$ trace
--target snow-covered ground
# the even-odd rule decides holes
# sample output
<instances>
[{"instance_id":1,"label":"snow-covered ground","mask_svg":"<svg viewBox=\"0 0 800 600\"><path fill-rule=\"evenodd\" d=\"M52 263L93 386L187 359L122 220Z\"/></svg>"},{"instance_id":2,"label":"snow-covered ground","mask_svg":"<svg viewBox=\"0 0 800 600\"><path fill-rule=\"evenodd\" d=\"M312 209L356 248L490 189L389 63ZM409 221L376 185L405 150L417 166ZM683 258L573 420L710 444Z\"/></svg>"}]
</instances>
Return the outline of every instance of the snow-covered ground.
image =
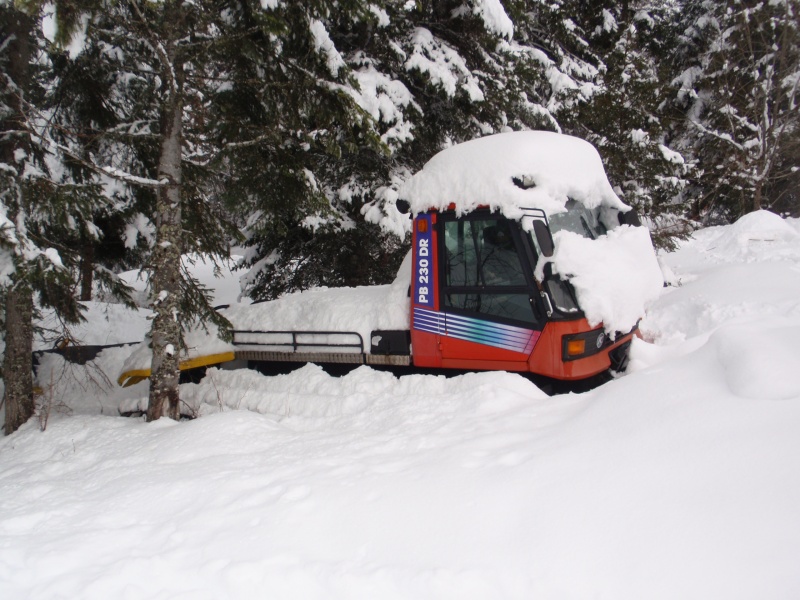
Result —
<instances>
[{"instance_id":1,"label":"snow-covered ground","mask_svg":"<svg viewBox=\"0 0 800 600\"><path fill-rule=\"evenodd\" d=\"M147 395L146 382L123 390L103 383L115 377L126 355L121 348L104 351L90 370L48 356L38 374L53 407L44 432L36 418L0 443L0 598L299 598L414 598L787 599L800 597L800 221L757 212L733 226L702 230L676 252L660 257L677 286L668 288L649 307L628 374L589 393L547 397L525 378L507 373L472 374L451 378L428 376L395 377L363 367L336 379L312 365L275 378L248 371L211 370L202 383L182 385L182 396L202 417L192 421L147 423L114 415L118 405Z\"/></svg>"}]
</instances>

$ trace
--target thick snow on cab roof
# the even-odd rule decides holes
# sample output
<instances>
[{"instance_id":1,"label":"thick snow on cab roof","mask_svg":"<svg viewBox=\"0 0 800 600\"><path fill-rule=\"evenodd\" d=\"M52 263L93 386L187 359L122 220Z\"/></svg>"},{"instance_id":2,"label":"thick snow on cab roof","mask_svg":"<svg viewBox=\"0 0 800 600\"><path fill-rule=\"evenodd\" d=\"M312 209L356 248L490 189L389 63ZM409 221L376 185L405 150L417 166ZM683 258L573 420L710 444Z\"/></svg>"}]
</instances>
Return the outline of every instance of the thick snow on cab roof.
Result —
<instances>
[{"instance_id":1,"label":"thick snow on cab roof","mask_svg":"<svg viewBox=\"0 0 800 600\"><path fill-rule=\"evenodd\" d=\"M521 208L542 208L548 215L564 211L567 200L571 198L589 207L608 206L626 211L628 207L617 197L608 181L598 152L590 143L575 137L544 131L524 131L492 135L456 145L437 154L415 175L400 188L399 197L409 202L414 215L431 209L446 210L452 203L459 214L467 213L483 205L512 218L521 216Z\"/></svg>"}]
</instances>

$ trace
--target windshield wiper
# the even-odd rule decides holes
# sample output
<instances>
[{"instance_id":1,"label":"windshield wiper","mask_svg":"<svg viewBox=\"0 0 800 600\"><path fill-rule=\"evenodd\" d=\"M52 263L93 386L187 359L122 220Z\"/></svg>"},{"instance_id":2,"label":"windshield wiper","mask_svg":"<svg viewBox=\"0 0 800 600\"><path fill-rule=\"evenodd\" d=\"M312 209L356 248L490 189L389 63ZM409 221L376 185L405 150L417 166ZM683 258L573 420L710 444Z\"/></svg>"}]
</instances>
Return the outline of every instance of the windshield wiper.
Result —
<instances>
[{"instance_id":1,"label":"windshield wiper","mask_svg":"<svg viewBox=\"0 0 800 600\"><path fill-rule=\"evenodd\" d=\"M590 239L596 239L596 237L590 227L584 216L580 215L580 221L585 231Z\"/></svg>"}]
</instances>

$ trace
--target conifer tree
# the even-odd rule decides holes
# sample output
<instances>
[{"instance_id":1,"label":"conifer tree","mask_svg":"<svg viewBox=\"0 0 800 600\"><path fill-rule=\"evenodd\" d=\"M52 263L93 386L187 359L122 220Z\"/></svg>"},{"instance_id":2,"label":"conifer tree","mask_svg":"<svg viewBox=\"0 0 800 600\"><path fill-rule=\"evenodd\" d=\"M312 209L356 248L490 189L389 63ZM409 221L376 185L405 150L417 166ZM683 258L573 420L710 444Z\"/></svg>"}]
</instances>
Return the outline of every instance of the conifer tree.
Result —
<instances>
[{"instance_id":1,"label":"conifer tree","mask_svg":"<svg viewBox=\"0 0 800 600\"><path fill-rule=\"evenodd\" d=\"M601 154L610 180L625 202L633 206L648 220L657 245L671 247L675 237L689 232L682 219L685 208L682 195L688 166L684 157L670 147L670 115L664 109L670 72L661 63L661 57L669 55L667 29L675 16L673 8L661 2L592 2L581 15L587 43L599 60L601 74L597 90L588 102L579 105L565 125L569 131L592 142Z\"/></svg>"},{"instance_id":2,"label":"conifer tree","mask_svg":"<svg viewBox=\"0 0 800 600\"><path fill-rule=\"evenodd\" d=\"M155 226L155 240L149 264L151 305L155 313L150 338L152 353L150 397L147 414L148 420L155 420L165 414L175 419L179 417L178 379L183 327L196 319L224 326L224 320L211 308L206 292L183 272L181 258L186 251L199 250L218 257L226 252L229 232L208 196L216 176L210 165L209 149L205 141L207 130L205 121L210 80L214 78L213 47L220 42L218 25L224 21L225 4L217 2L186 3L171 1L155 4L133 0L129 3L110 3L107 12L96 16L89 30L92 42L102 48L118 49L107 57L118 64L108 71L120 100L116 105L118 125L102 132L103 144L93 159L109 173L135 186L154 190L154 210L151 218ZM108 159L117 160L120 154L127 159L122 165L108 164ZM115 156L108 148L119 148L125 150Z\"/></svg>"},{"instance_id":3,"label":"conifer tree","mask_svg":"<svg viewBox=\"0 0 800 600\"><path fill-rule=\"evenodd\" d=\"M121 184L95 168L93 162L120 149L113 139L126 137L125 124L120 120L124 112L117 108L118 99L113 84L115 75L113 63L107 59L99 45L90 43L73 52L51 44L52 76L44 99L43 110L48 113L50 126L47 134L64 155L64 167L69 177L97 196L91 215L73 215L74 226L61 234L60 244L74 259L75 277L79 283L79 300L91 301L97 292L103 298L120 296L119 281L112 276L114 271L137 268L143 263L145 243L138 238L134 223L145 213L151 212L147 195L137 188Z\"/></svg>"},{"instance_id":4,"label":"conifer tree","mask_svg":"<svg viewBox=\"0 0 800 600\"><path fill-rule=\"evenodd\" d=\"M196 317L224 324L200 289L181 272L181 255L192 248L222 255L234 234L219 217L220 201L232 197L240 211L244 204L266 216L267 230L291 231L310 216L322 220L335 212L305 157L314 156L314 169L324 174L343 172L337 161L345 151L355 153L361 147L381 148L369 118L353 97L354 83L348 69L343 66L322 20L334 12L360 16L371 14L368 3L355 2L343 7L336 3L229 1L142 3L135 0L126 4L108 3L106 11L95 14L87 29L87 42L99 48L109 62L113 93L107 97L120 100L115 106L118 124L98 132L98 144L88 149L91 164L107 175L155 192L155 245L150 263L152 304L156 314L151 335L153 357L148 420L166 413L178 417L178 366L181 347L181 325Z\"/></svg>"},{"instance_id":5,"label":"conifer tree","mask_svg":"<svg viewBox=\"0 0 800 600\"><path fill-rule=\"evenodd\" d=\"M330 270L343 267L332 259L340 254L339 241L350 236L363 238L357 264L375 264L369 279L385 281L393 275L401 253L395 241L372 224L402 237L408 219L398 214L394 206L398 185L438 151L451 144L510 129L542 128L559 130L557 115L590 97L598 70L570 50L579 45L552 3L487 0L412 3L397 0L364 5L365 11L315 11L313 19L321 24L331 44L314 42L295 61L311 59L337 64L337 90L346 92L345 97L327 104L329 110L346 109L322 127L313 126L314 140L304 139L304 151L293 151L298 143L274 139L268 157L240 179L247 183L264 182L260 190L251 189L248 195L262 204L254 204L254 217L247 224L249 240L247 293L257 299L269 298L294 289L346 280ZM320 140L333 138L341 141L319 153ZM566 41L551 33L551 24L560 26ZM281 114L281 121L301 123L290 114ZM300 99L304 115L317 114ZM348 114L357 115L363 113L355 128ZM285 57L292 46L285 41L281 47ZM331 98L325 89L314 94ZM303 33L301 22L293 30ZM253 95L238 93L240 99ZM275 79L286 80L283 72Z\"/></svg>"},{"instance_id":6,"label":"conifer tree","mask_svg":"<svg viewBox=\"0 0 800 600\"><path fill-rule=\"evenodd\" d=\"M5 349L3 367L5 390L5 433L11 434L34 413L31 359L34 315L38 307L52 307L64 322L76 322L81 318L79 306L71 293L74 281L70 267L71 254L59 241L64 239L64 233L75 228L77 215L90 214L98 199L95 186L74 180L65 170L62 157L42 134L47 122L41 111L44 85L43 77L50 73L51 64L47 60L36 7L29 13L8 2L0 5L0 203L0 293L4 299Z\"/></svg>"},{"instance_id":7,"label":"conifer tree","mask_svg":"<svg viewBox=\"0 0 800 600\"><path fill-rule=\"evenodd\" d=\"M743 214L763 207L798 212L796 189L800 181L795 162L800 146L800 115L797 109L800 87L800 12L796 2L789 0L758 2L747 0L728 0L724 2L682 2L681 38L676 57L675 98L686 119L681 141L697 162L696 174L691 191L695 217L709 219L734 219Z\"/></svg>"},{"instance_id":8,"label":"conifer tree","mask_svg":"<svg viewBox=\"0 0 800 600\"><path fill-rule=\"evenodd\" d=\"M250 214L243 223L248 239L246 293L257 300L276 296L283 292L318 285L373 282L369 274L358 274L358 267L370 264L370 252L383 254L391 273L398 261L380 240L384 239L377 226L365 224L358 212L361 177L381 177L388 149L371 114L365 108L357 74L347 62L333 38L335 26L351 30L376 26L377 17L369 3L353 2L344 7L328 2L284 2L271 11L251 10L243 3L241 11L232 13L231 28L262 31L261 35L241 39L231 68L224 76L215 105L216 138L233 176L225 194L232 206L246 207ZM341 235L367 240L348 245L359 250L360 257L342 260Z\"/></svg>"}]
</instances>

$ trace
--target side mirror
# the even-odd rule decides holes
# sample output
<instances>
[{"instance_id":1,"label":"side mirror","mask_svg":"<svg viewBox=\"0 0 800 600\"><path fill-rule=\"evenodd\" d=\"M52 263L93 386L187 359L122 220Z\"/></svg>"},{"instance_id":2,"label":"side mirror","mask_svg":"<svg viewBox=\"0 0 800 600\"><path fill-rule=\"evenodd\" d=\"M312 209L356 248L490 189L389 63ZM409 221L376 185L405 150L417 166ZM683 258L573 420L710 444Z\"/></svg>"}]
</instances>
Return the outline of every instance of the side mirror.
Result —
<instances>
[{"instance_id":1,"label":"side mirror","mask_svg":"<svg viewBox=\"0 0 800 600\"><path fill-rule=\"evenodd\" d=\"M554 242L550 231L545 222L537 219L538 220L533 220L533 230L538 245L542 253L546 257L552 257L554 252Z\"/></svg>"},{"instance_id":2,"label":"side mirror","mask_svg":"<svg viewBox=\"0 0 800 600\"><path fill-rule=\"evenodd\" d=\"M627 212L618 212L618 218L619 224L622 225L641 226L642 224L639 215L635 209L632 209Z\"/></svg>"},{"instance_id":3,"label":"side mirror","mask_svg":"<svg viewBox=\"0 0 800 600\"><path fill-rule=\"evenodd\" d=\"M398 210L401 214L408 214L410 210L410 204L407 200L399 199L396 202L396 206Z\"/></svg>"}]
</instances>

